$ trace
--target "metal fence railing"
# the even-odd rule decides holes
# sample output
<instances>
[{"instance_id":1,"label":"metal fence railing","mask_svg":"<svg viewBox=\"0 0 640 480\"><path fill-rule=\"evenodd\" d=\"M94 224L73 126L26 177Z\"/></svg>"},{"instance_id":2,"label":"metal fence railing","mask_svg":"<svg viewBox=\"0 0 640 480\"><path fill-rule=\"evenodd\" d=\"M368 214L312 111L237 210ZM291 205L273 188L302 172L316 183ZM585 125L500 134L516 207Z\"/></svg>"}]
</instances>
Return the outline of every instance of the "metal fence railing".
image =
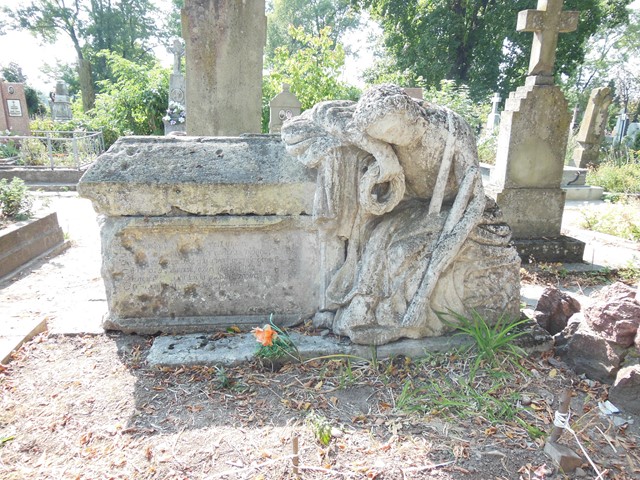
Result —
<instances>
[{"instance_id":1,"label":"metal fence railing","mask_svg":"<svg viewBox=\"0 0 640 480\"><path fill-rule=\"evenodd\" d=\"M11 135L7 136L0 135L0 166L53 169L68 168L81 169L92 163L105 149L102 132L67 131L32 131L32 135L28 136Z\"/></svg>"}]
</instances>

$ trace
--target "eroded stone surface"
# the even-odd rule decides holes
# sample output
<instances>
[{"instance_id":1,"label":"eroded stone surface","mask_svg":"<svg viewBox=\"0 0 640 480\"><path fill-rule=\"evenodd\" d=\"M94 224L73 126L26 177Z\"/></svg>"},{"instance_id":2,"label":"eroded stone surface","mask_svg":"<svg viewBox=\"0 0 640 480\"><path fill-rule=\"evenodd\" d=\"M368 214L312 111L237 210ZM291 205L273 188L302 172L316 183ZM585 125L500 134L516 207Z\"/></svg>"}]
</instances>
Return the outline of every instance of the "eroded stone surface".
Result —
<instances>
[{"instance_id":1,"label":"eroded stone surface","mask_svg":"<svg viewBox=\"0 0 640 480\"><path fill-rule=\"evenodd\" d=\"M105 323L106 328L140 333L209 331L236 325L256 325L267 321L271 313L278 314L284 326L297 323L324 307L323 299L329 273L334 270L343 258L342 242L322 243L310 217L252 216L231 216L203 217L189 216L156 218L126 217L105 219L101 229L103 252L103 273L109 306L109 315Z\"/></svg>"},{"instance_id":2,"label":"eroded stone surface","mask_svg":"<svg viewBox=\"0 0 640 480\"><path fill-rule=\"evenodd\" d=\"M361 344L383 344L403 337L416 338L441 335L450 328L438 317L438 312L454 311L467 316L475 308L491 322L503 314L517 318L519 307L519 257L509 242L511 229L502 222L496 204L485 197L478 165L474 134L462 118L446 108L412 99L396 86L383 85L366 92L358 103L345 101L323 102L283 125L282 135L288 150L306 166L318 169L318 183L314 203L314 216L325 235L349 239L346 260L333 277L327 291L327 304L334 304L333 331Z\"/></svg>"},{"instance_id":3,"label":"eroded stone surface","mask_svg":"<svg viewBox=\"0 0 640 480\"><path fill-rule=\"evenodd\" d=\"M122 137L83 175L77 188L81 196L91 199L97 212L111 216L218 215L300 215L312 211L315 175L286 154L280 138L273 136L249 136L234 138L152 137Z\"/></svg>"}]
</instances>

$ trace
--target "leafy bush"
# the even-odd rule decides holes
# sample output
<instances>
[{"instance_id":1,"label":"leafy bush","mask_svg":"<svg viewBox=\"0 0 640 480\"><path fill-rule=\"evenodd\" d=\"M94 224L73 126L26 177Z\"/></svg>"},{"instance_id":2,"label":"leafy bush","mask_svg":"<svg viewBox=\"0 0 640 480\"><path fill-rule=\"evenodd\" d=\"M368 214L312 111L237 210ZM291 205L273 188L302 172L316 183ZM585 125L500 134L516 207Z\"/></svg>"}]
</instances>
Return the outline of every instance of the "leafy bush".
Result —
<instances>
[{"instance_id":1,"label":"leafy bush","mask_svg":"<svg viewBox=\"0 0 640 480\"><path fill-rule=\"evenodd\" d=\"M498 136L497 133L492 134L492 135L479 139L478 144L478 151L479 161L487 164L494 165L496 160L497 150L497 140Z\"/></svg>"},{"instance_id":2,"label":"leafy bush","mask_svg":"<svg viewBox=\"0 0 640 480\"><path fill-rule=\"evenodd\" d=\"M94 109L83 114L75 102L73 106L74 119L67 122L54 122L50 120L38 120L31 123L31 130L56 130L71 131L75 130L92 131L102 131L106 149L122 135L161 135L165 132L162 118L166 112L168 102L169 70L157 64L151 67L137 64L108 51L102 51L99 56L105 58L113 80L104 80L99 83L101 93L97 95Z\"/></svg>"},{"instance_id":3,"label":"leafy bush","mask_svg":"<svg viewBox=\"0 0 640 480\"><path fill-rule=\"evenodd\" d=\"M27 139L20 142L20 163L31 166L43 166L49 164L47 149L41 141L36 139Z\"/></svg>"},{"instance_id":4,"label":"leafy bush","mask_svg":"<svg viewBox=\"0 0 640 480\"><path fill-rule=\"evenodd\" d=\"M274 54L272 71L263 79L263 109L262 126L263 132L268 132L269 114L269 102L275 95L281 91L282 83L289 83L292 92L301 103L302 110L308 109L320 101L341 99L356 100L361 93L357 88L344 83L339 80L344 64L345 54L341 44L334 45L333 41L330 36L330 27L320 30L319 37L304 32L304 28L290 26L289 34L295 42L301 44L301 48L292 53L287 46L278 47Z\"/></svg>"},{"instance_id":5,"label":"leafy bush","mask_svg":"<svg viewBox=\"0 0 640 480\"><path fill-rule=\"evenodd\" d=\"M605 191L615 193L633 194L640 193L640 163L629 163L619 164L609 161L589 170L587 174L586 182L590 185L603 187Z\"/></svg>"},{"instance_id":6,"label":"leafy bush","mask_svg":"<svg viewBox=\"0 0 640 480\"><path fill-rule=\"evenodd\" d=\"M9 140L0 144L0 158L9 158L16 157L19 153L14 141Z\"/></svg>"},{"instance_id":7,"label":"leafy bush","mask_svg":"<svg viewBox=\"0 0 640 480\"><path fill-rule=\"evenodd\" d=\"M33 203L33 199L24 181L15 176L9 184L6 178L0 179L0 213L5 217L15 218L21 216L28 216L30 212Z\"/></svg>"},{"instance_id":8,"label":"leafy bush","mask_svg":"<svg viewBox=\"0 0 640 480\"><path fill-rule=\"evenodd\" d=\"M471 99L469 87L466 84L458 85L452 80L443 79L440 83L440 88L438 89L431 87L425 90L423 94L425 100L447 107L459 114L469 123L476 132L479 132L490 110L490 103L480 105Z\"/></svg>"}]
</instances>

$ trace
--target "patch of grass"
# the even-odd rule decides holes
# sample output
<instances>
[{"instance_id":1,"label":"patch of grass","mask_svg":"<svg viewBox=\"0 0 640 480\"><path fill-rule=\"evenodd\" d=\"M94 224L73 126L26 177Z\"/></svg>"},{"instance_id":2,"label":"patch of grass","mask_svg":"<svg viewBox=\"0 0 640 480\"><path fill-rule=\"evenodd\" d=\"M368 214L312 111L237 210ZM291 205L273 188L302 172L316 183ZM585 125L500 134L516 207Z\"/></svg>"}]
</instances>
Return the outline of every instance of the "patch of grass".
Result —
<instances>
[{"instance_id":1,"label":"patch of grass","mask_svg":"<svg viewBox=\"0 0 640 480\"><path fill-rule=\"evenodd\" d=\"M585 208L581 213L583 218L580 224L581 228L598 232L612 235L636 242L640 241L640 200L634 199L628 199L618 203L610 203L604 207L596 208Z\"/></svg>"},{"instance_id":2,"label":"patch of grass","mask_svg":"<svg viewBox=\"0 0 640 480\"><path fill-rule=\"evenodd\" d=\"M484 317L475 311L471 311L471 319L451 311L447 313L439 312L438 316L444 323L457 329L459 333L469 335L475 343L469 350L475 349L476 353L475 362L471 370L472 375L484 362L493 367L498 366L502 357L512 361L523 356L524 352L513 341L525 333L517 329L527 323L529 319L513 320L503 315L491 326ZM449 316L453 321L445 319Z\"/></svg>"},{"instance_id":3,"label":"patch of grass","mask_svg":"<svg viewBox=\"0 0 640 480\"><path fill-rule=\"evenodd\" d=\"M478 381L479 376L472 379L465 376L447 375L439 373L426 380L418 380L410 379L405 382L400 393L395 400L396 408L405 412L411 412L469 419L481 416L491 424L514 420L518 411L517 407L518 393L509 390L512 375L500 380L491 379L487 376Z\"/></svg>"}]
</instances>

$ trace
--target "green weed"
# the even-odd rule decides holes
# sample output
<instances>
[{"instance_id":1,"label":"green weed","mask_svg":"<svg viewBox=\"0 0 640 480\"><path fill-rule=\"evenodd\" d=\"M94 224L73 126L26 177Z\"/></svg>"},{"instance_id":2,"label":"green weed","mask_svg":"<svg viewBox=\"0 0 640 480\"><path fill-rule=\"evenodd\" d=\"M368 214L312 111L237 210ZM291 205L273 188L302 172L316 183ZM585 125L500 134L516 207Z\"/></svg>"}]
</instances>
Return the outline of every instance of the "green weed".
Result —
<instances>
[{"instance_id":1,"label":"green weed","mask_svg":"<svg viewBox=\"0 0 640 480\"><path fill-rule=\"evenodd\" d=\"M328 446L332 438L331 431L331 425L328 419L322 415L312 411L307 417L305 422L312 432L317 441L324 446Z\"/></svg>"},{"instance_id":2,"label":"green weed","mask_svg":"<svg viewBox=\"0 0 640 480\"><path fill-rule=\"evenodd\" d=\"M640 241L640 201L633 199L627 199L626 201L617 203L612 203L599 208L586 208L581 213L583 217L579 225L585 229L616 236L634 241Z\"/></svg>"},{"instance_id":3,"label":"green weed","mask_svg":"<svg viewBox=\"0 0 640 480\"><path fill-rule=\"evenodd\" d=\"M471 370L472 377L483 362L493 367L499 366L499 359L503 357L512 362L516 359L522 357L524 352L513 341L525 334L517 328L528 322L528 318L514 321L505 316L501 316L494 325L489 325L484 317L477 312L472 310L471 319L451 311L447 313L437 312L438 317L446 324L459 330L459 334L469 335L475 343L470 349L476 349L475 363ZM446 316L453 317L453 321L445 320Z\"/></svg>"}]
</instances>

